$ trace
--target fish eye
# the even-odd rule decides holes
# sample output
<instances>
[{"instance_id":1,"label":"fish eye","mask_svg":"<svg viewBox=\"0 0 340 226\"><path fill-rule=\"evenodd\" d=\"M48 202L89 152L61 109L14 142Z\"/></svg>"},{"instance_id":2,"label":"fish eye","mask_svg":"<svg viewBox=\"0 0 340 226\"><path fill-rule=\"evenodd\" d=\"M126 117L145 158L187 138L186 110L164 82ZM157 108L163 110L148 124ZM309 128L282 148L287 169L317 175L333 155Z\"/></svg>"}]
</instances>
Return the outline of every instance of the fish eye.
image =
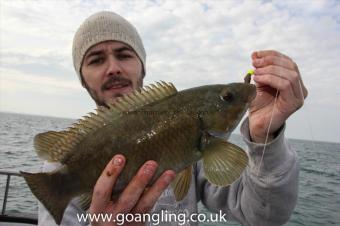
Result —
<instances>
[{"instance_id":1,"label":"fish eye","mask_svg":"<svg viewBox=\"0 0 340 226\"><path fill-rule=\"evenodd\" d=\"M233 100L234 98L233 94L231 92L227 92L221 96L221 100L222 99L225 101L229 102Z\"/></svg>"}]
</instances>

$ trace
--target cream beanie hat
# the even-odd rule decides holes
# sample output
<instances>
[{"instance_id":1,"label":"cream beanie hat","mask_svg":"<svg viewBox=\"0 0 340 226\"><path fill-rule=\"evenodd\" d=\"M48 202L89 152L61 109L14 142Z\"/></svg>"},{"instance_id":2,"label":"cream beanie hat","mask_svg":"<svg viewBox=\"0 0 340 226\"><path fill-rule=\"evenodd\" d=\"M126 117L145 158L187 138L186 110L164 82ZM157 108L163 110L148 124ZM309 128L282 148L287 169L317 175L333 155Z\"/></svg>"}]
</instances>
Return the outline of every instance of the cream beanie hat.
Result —
<instances>
[{"instance_id":1,"label":"cream beanie hat","mask_svg":"<svg viewBox=\"0 0 340 226\"><path fill-rule=\"evenodd\" d=\"M80 81L82 81L81 76L81 68L83 61L84 56L90 47L99 43L110 40L115 41L119 41L124 43L128 45L135 51L142 63L143 67L144 75L145 73L145 65L146 55L144 47L141 39L135 27L131 24L125 19L119 15L115 13L106 11L102 11L94 14L87 18L79 28L75 34L73 41L72 53L73 57L73 61L74 67L79 77Z\"/></svg>"}]
</instances>

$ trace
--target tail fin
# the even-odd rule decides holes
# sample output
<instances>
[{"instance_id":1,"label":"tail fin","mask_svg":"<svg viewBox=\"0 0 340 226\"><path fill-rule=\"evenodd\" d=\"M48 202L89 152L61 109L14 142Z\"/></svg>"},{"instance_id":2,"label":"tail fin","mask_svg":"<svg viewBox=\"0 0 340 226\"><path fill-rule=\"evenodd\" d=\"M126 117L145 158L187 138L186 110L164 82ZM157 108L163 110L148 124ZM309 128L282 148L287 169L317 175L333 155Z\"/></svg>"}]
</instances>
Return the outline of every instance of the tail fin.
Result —
<instances>
[{"instance_id":1,"label":"tail fin","mask_svg":"<svg viewBox=\"0 0 340 226\"><path fill-rule=\"evenodd\" d=\"M24 172L20 171L33 194L37 197L50 213L53 217L55 221L58 225L60 224L65 210L67 206L71 200L75 195L70 190L66 188L64 177L67 175L56 172L57 173L32 173Z\"/></svg>"}]
</instances>

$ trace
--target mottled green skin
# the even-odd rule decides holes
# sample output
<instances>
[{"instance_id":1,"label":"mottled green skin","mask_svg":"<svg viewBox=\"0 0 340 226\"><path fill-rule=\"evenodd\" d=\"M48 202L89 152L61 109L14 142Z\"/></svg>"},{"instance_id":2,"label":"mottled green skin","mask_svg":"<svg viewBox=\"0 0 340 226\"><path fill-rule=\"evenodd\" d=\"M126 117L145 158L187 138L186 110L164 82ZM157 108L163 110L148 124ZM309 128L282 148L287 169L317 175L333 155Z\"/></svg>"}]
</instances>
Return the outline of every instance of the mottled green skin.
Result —
<instances>
[{"instance_id":1,"label":"mottled green skin","mask_svg":"<svg viewBox=\"0 0 340 226\"><path fill-rule=\"evenodd\" d=\"M96 131L90 134L77 145L76 149L64 163L68 166L69 177L74 179L72 190L79 194L87 191L91 191L104 168L114 155L119 153L124 155L128 160L113 193L118 194L127 184L136 173L142 164L149 160L154 160L158 162L159 168L153 179L155 180L164 170L171 169L178 172L198 161L201 157L201 152L204 145L202 137L209 130L223 132L231 131L238 124L255 92L254 86L242 83L237 83L226 85L215 85L199 87L182 91L171 96L143 107L133 112L125 113L124 116ZM227 91L233 94L232 100L226 101L221 98L220 94L224 95Z\"/></svg>"}]
</instances>

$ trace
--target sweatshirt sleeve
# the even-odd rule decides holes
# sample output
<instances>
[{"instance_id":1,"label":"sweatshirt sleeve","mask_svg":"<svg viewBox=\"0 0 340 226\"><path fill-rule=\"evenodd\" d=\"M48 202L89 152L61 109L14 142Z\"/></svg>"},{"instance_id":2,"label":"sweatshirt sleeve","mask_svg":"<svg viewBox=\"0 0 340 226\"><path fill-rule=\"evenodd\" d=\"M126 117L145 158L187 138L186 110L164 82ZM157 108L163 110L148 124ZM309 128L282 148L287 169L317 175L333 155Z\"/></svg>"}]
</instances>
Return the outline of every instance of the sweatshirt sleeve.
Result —
<instances>
[{"instance_id":1,"label":"sweatshirt sleeve","mask_svg":"<svg viewBox=\"0 0 340 226\"><path fill-rule=\"evenodd\" d=\"M211 184L205 179L201 160L197 165L197 173L196 178L198 186L197 197L209 210L216 212L220 210L224 211L230 219L236 220L245 225L256 225L267 226L281 225L288 221L296 204L298 189L298 184L299 166L296 153L290 146L284 136L285 125L279 132L275 139L266 145L264 156L260 168L258 168L260 164L264 148L264 144L258 144L250 141L248 118L242 123L241 130L242 136L248 148L247 152L249 159L249 163L239 179L227 187L219 187Z\"/></svg>"},{"instance_id":2,"label":"sweatshirt sleeve","mask_svg":"<svg viewBox=\"0 0 340 226\"><path fill-rule=\"evenodd\" d=\"M74 198L69 204L66 209L62 220L60 226L83 226L88 225L90 224L84 221L78 221L78 216L80 217L81 214L87 214L79 207L77 198ZM41 226L57 226L53 218L44 206L39 202L38 203L38 225ZM57 169L61 167L60 163L53 162L48 162L46 161L43 166L43 172L50 172Z\"/></svg>"}]
</instances>

